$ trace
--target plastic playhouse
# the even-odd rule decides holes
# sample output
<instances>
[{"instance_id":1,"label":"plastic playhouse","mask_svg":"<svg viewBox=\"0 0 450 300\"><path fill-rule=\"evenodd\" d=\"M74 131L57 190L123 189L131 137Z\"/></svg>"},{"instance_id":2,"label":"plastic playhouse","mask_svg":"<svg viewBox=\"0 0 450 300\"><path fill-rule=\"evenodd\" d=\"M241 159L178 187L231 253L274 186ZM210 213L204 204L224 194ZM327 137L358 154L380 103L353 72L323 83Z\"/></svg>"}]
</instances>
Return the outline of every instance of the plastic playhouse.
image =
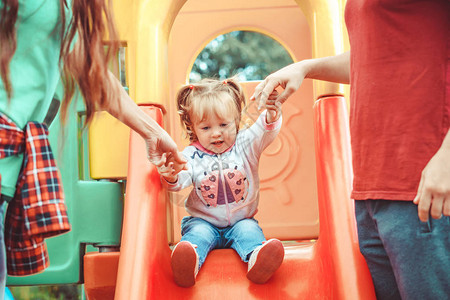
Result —
<instances>
[{"instance_id":1,"label":"plastic playhouse","mask_svg":"<svg viewBox=\"0 0 450 300\"><path fill-rule=\"evenodd\" d=\"M232 249L211 251L192 288L180 288L173 281L170 266L171 246L180 240L180 221L186 214L183 207L170 204L169 194L161 188L158 172L147 160L144 141L135 133L105 113L98 113L88 132L82 130L83 108L80 101L74 105L66 129L64 147L58 144L60 126L57 117L50 128L51 139L62 175L72 228L71 232L47 241L51 263L50 268L41 274L27 277L8 277L7 285L24 285L84 283L87 298L100 300L177 299L375 299L369 271L359 251L353 209L350 193L352 179L346 92L342 86L332 83L306 81L283 107L284 124L276 141L265 151L261 160L261 198L257 217L267 238L275 237L283 241L286 254L282 266L266 284L258 285L246 280L247 267ZM114 9L125 54L125 66L115 66L126 71L126 85L132 98L149 114L165 127L181 148L187 143L183 140L173 99L179 86L186 83L194 61L205 45L219 35L236 30L256 31L269 36L283 45L295 61L340 53L348 49L343 13L346 0L229 0L168 0L146 1L113 0ZM243 82L246 92L249 97L258 82ZM250 105L247 111L250 123L254 107Z\"/></svg>"}]
</instances>

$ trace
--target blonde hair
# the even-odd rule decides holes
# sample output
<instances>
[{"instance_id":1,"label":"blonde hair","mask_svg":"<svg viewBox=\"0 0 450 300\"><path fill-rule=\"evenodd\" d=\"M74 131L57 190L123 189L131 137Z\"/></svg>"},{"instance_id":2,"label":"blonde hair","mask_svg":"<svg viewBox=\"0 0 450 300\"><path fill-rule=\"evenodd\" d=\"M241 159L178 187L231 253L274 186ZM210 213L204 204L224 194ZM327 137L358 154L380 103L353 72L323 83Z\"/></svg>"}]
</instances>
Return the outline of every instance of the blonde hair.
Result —
<instances>
[{"instance_id":1,"label":"blonde hair","mask_svg":"<svg viewBox=\"0 0 450 300\"><path fill-rule=\"evenodd\" d=\"M197 137L193 129L194 122L196 123L201 121L212 115L221 116L235 116L236 128L239 131L239 124L241 120L241 113L245 103L245 97L241 86L235 78L231 78L226 80L204 79L197 83L183 86L178 92L177 97L177 106L182 126L187 133L191 142L197 141Z\"/></svg>"}]
</instances>

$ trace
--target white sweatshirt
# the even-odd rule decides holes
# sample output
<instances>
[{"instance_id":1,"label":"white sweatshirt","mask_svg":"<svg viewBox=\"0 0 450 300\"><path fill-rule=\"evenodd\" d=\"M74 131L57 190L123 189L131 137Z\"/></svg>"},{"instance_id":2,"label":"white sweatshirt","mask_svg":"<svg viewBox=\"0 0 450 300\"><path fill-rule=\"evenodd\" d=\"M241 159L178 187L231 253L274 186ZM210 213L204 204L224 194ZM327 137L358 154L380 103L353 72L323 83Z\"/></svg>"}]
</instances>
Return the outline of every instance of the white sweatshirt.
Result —
<instances>
[{"instance_id":1,"label":"white sweatshirt","mask_svg":"<svg viewBox=\"0 0 450 300\"><path fill-rule=\"evenodd\" d=\"M224 153L216 154L209 151L196 142L185 148L182 152L188 162L188 170L180 172L176 183L171 184L162 179L163 184L170 191L178 191L193 185L193 188L185 202L185 208L191 216L201 218L218 227L224 227L231 226L242 219L253 217L256 213L259 200L259 182L258 167L260 157L263 151L276 137L281 127L282 121L281 116L275 123L266 124L266 111L264 111L252 126L239 132L234 145Z\"/></svg>"}]
</instances>

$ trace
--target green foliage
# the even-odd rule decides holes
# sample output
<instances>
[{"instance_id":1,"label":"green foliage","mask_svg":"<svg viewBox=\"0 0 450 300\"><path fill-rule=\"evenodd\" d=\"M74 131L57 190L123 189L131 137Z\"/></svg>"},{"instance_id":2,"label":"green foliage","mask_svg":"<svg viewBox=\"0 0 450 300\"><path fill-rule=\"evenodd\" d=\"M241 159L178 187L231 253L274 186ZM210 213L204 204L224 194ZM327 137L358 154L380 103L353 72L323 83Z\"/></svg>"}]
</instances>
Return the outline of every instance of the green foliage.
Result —
<instances>
[{"instance_id":1,"label":"green foliage","mask_svg":"<svg viewBox=\"0 0 450 300\"><path fill-rule=\"evenodd\" d=\"M81 299L82 290L81 285L74 285L58 285L26 286L9 287L13 296L15 300L75 300Z\"/></svg>"},{"instance_id":2,"label":"green foliage","mask_svg":"<svg viewBox=\"0 0 450 300\"><path fill-rule=\"evenodd\" d=\"M190 81L195 82L205 77L223 79L230 77L234 75L238 75L240 80L246 81L253 80L261 80L271 73L293 62L292 58L283 46L273 39L265 35L251 31L234 31L229 33L219 36L208 44L197 57L190 74Z\"/></svg>"}]
</instances>

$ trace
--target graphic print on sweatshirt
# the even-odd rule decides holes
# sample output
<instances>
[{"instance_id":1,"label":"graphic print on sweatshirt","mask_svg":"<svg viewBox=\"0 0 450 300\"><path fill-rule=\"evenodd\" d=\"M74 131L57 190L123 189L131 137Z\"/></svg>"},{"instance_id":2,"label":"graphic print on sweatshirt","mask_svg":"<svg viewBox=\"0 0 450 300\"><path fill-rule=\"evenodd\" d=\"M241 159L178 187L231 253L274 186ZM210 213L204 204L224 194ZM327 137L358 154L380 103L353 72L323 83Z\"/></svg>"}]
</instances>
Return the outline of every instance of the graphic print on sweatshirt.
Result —
<instances>
[{"instance_id":1,"label":"graphic print on sweatshirt","mask_svg":"<svg viewBox=\"0 0 450 300\"><path fill-rule=\"evenodd\" d=\"M227 200L229 203L242 201L246 199L248 188L248 181L244 174L235 167L231 169L227 163L222 164L223 168L222 172L223 176L221 176L218 163L214 163L211 169L212 169L210 173L204 172L205 177L202 180L199 188L203 199L206 203L208 207L211 206L215 207L218 205L225 205Z\"/></svg>"}]
</instances>

